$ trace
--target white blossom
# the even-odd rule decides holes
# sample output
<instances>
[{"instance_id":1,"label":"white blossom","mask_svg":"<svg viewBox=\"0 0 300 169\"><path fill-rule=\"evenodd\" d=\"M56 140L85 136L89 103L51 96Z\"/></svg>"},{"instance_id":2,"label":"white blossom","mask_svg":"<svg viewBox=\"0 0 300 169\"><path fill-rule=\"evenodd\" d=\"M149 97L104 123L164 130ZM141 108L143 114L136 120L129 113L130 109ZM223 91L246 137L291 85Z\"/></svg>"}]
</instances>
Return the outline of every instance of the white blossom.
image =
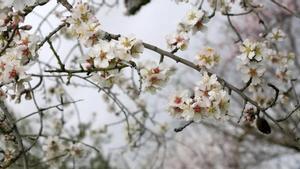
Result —
<instances>
[{"instance_id":1,"label":"white blossom","mask_svg":"<svg viewBox=\"0 0 300 169\"><path fill-rule=\"evenodd\" d=\"M2 56L0 58L0 81L5 84L22 80L28 79L29 75L28 77L25 72L28 68L29 67L27 67L21 63L21 60L22 56L20 55L18 50L14 49L10 48L12 49L7 49L6 53Z\"/></svg>"},{"instance_id":2,"label":"white blossom","mask_svg":"<svg viewBox=\"0 0 300 169\"><path fill-rule=\"evenodd\" d=\"M97 68L107 68L109 65L111 60L115 58L114 47L112 44L106 41L101 40L100 43L94 46L93 46L88 55L89 58L93 59L93 65Z\"/></svg>"},{"instance_id":3,"label":"white blossom","mask_svg":"<svg viewBox=\"0 0 300 169\"><path fill-rule=\"evenodd\" d=\"M185 92L181 94L175 94L171 99L169 103L169 111L172 116L177 117L181 117L188 121L192 120L195 121L199 121L205 118L209 118L220 119L225 117L229 107L229 97L226 91L222 89L221 85L218 81L216 75L210 75L206 72L201 72L201 79L198 83L194 90L194 95L190 97L187 96Z\"/></svg>"},{"instance_id":4,"label":"white blossom","mask_svg":"<svg viewBox=\"0 0 300 169\"><path fill-rule=\"evenodd\" d=\"M61 143L60 139L56 136L52 137L52 136L47 138L46 143L42 148L43 148L45 154L44 159L51 167L55 168L59 168L59 167L61 163L60 163L62 159L57 157L59 157L62 156L66 154L65 150L65 146Z\"/></svg>"},{"instance_id":5,"label":"white blossom","mask_svg":"<svg viewBox=\"0 0 300 169\"><path fill-rule=\"evenodd\" d=\"M246 39L243 43L240 48L240 50L242 53L242 54L238 56L244 64L248 63L248 62L253 60L258 61L258 62L262 60L267 51L265 48L265 45L259 42L253 42L248 39Z\"/></svg>"},{"instance_id":6,"label":"white blossom","mask_svg":"<svg viewBox=\"0 0 300 169\"><path fill-rule=\"evenodd\" d=\"M173 73L173 72L172 68L168 68L161 64L157 65L156 63L150 61L145 64L147 65L143 65L142 69L140 70L143 81L143 85L146 91L148 91L152 93L154 93L165 85L169 79L169 78Z\"/></svg>"},{"instance_id":7,"label":"white blossom","mask_svg":"<svg viewBox=\"0 0 300 169\"><path fill-rule=\"evenodd\" d=\"M267 35L267 38L272 41L274 42L278 41L277 42L283 41L285 39L286 35L281 29L277 28L273 28L271 32Z\"/></svg>"},{"instance_id":8,"label":"white blossom","mask_svg":"<svg viewBox=\"0 0 300 169\"><path fill-rule=\"evenodd\" d=\"M79 143L74 143L76 144L72 144L68 149L70 155L75 158L81 158L83 155L84 151L82 147Z\"/></svg>"},{"instance_id":9,"label":"white blossom","mask_svg":"<svg viewBox=\"0 0 300 169\"><path fill-rule=\"evenodd\" d=\"M188 46L189 42L189 38L187 34L188 33L182 32L178 33L177 31L176 33L169 35L166 37L167 41L167 43L168 47L172 50L176 49L185 50Z\"/></svg>"},{"instance_id":10,"label":"white blossom","mask_svg":"<svg viewBox=\"0 0 300 169\"><path fill-rule=\"evenodd\" d=\"M199 31L206 31L207 29L207 28L204 24L208 22L208 19L205 14L206 14L205 11L194 8L190 10L189 10L185 17L181 23L187 25L187 27L190 27L190 29L192 32L194 34Z\"/></svg>"},{"instance_id":11,"label":"white blossom","mask_svg":"<svg viewBox=\"0 0 300 169\"><path fill-rule=\"evenodd\" d=\"M214 49L209 47L207 47L203 49L197 54L196 59L197 57L198 65L201 67L205 67L209 69L216 65L219 61L220 60L220 56L216 53Z\"/></svg>"},{"instance_id":12,"label":"white blossom","mask_svg":"<svg viewBox=\"0 0 300 169\"><path fill-rule=\"evenodd\" d=\"M68 31L71 35L80 39L82 43L89 47L95 45L98 41L104 37L104 33L100 28L100 24L96 17L94 16L86 3L77 3L75 7L72 10L72 15L65 20L70 24Z\"/></svg>"},{"instance_id":13,"label":"white blossom","mask_svg":"<svg viewBox=\"0 0 300 169\"><path fill-rule=\"evenodd\" d=\"M107 88L111 87L115 84L116 84L120 75L120 71L119 73L117 69L113 69L115 70L103 71L101 71L92 73L92 75L91 79L95 82L102 87L106 87Z\"/></svg>"},{"instance_id":14,"label":"white blossom","mask_svg":"<svg viewBox=\"0 0 300 169\"><path fill-rule=\"evenodd\" d=\"M186 101L189 99L188 91L186 90L182 90L184 91L179 91L175 92L175 94L171 96L170 100L169 101L169 106L168 110L171 116L178 118L182 116L182 114L187 107Z\"/></svg>"},{"instance_id":15,"label":"white blossom","mask_svg":"<svg viewBox=\"0 0 300 169\"><path fill-rule=\"evenodd\" d=\"M245 82L247 82L252 78L251 84L256 85L260 83L261 82L261 78L263 75L266 69L261 64L257 63L251 63L249 64L241 65L240 69L243 74L242 79Z\"/></svg>"},{"instance_id":16,"label":"white blossom","mask_svg":"<svg viewBox=\"0 0 300 169\"><path fill-rule=\"evenodd\" d=\"M121 36L118 40L118 50L120 50L120 52L119 53L123 51L126 52L126 53L122 55L121 53L120 57L121 59L129 61L130 59L138 57L142 52L143 54L144 47L142 41L137 39L136 38L132 36L128 37L125 37Z\"/></svg>"}]
</instances>

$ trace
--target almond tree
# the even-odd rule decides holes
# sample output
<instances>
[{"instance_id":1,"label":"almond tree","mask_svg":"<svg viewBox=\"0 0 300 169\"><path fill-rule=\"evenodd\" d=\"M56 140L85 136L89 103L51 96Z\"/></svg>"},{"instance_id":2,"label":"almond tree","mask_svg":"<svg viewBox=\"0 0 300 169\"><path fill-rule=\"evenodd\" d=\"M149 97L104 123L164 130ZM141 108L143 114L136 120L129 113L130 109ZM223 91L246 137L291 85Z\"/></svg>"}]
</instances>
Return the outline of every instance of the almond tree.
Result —
<instances>
[{"instance_id":1,"label":"almond tree","mask_svg":"<svg viewBox=\"0 0 300 169\"><path fill-rule=\"evenodd\" d=\"M299 53L297 49L299 33L299 2L291 0L271 0L264 2L249 0L200 0L196 1L182 0L172 1L178 5L189 4L190 9L170 34L166 36L166 47L147 43L147 39L140 39L132 35L113 34L108 30L104 30L96 14L102 7L113 8L118 5L120 1L76 1L58 0L53 8L45 15L37 26L26 22L26 18L36 14L35 10L42 6L51 6L52 0L14 0L9 2L0 0L1 45L0 54L0 79L1 83L0 98L1 159L0 168L39 168L43 167L62 168L126 168L235 168L260 167L256 162L271 159L279 159L282 155L299 153L299 143L298 112L299 106L298 89ZM82 121L83 113L77 108L86 101L74 99L72 90L85 90L91 89L101 95L108 108L117 118L99 128L97 119L98 113L93 114L90 121ZM116 127L124 129L118 135L124 135L124 145L108 152L104 152L106 142L112 141L110 129ZM126 15L136 15L150 0L125 1ZM217 30L225 39L219 38L217 44L210 42L208 38L194 38L199 34L203 35L220 36L209 32L217 22L225 25L223 30ZM16 112L10 105L29 103L35 112L24 111L22 115ZM184 57L185 52L191 56L191 45L200 41L203 46L191 57ZM177 123L174 128L171 121L161 117L160 114L167 114ZM55 17L59 23L55 28L48 17ZM45 23L52 29L45 35ZM297 160L298 156L293 156L292 160ZM204 137L199 131L207 133ZM152 57L146 52L152 52ZM59 50L60 45L65 49ZM201 138L212 139L206 141Z\"/></svg>"}]
</instances>

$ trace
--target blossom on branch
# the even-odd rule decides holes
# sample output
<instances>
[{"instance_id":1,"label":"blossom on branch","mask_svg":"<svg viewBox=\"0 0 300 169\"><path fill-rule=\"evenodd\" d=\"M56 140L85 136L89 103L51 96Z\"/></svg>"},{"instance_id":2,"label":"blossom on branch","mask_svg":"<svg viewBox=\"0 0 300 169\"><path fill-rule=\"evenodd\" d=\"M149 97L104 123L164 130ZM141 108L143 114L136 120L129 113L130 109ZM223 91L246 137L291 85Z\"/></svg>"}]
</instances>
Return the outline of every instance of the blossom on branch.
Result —
<instances>
[{"instance_id":1,"label":"blossom on branch","mask_svg":"<svg viewBox=\"0 0 300 169\"><path fill-rule=\"evenodd\" d=\"M206 31L206 27L204 24L208 22L208 18L205 11L193 8L189 11L188 11L186 15L178 25L177 27L177 31L174 33L167 35L166 39L168 47L172 50L176 50L178 49L182 50L182 51L187 49L190 39L189 34L191 31L193 35L199 31Z\"/></svg>"},{"instance_id":2,"label":"blossom on branch","mask_svg":"<svg viewBox=\"0 0 300 169\"><path fill-rule=\"evenodd\" d=\"M203 49L196 55L198 56L196 56L198 63L198 64L200 67L204 67L208 69L210 69L215 66L215 65L219 63L220 57L215 51L213 48L207 47Z\"/></svg>"},{"instance_id":3,"label":"blossom on branch","mask_svg":"<svg viewBox=\"0 0 300 169\"><path fill-rule=\"evenodd\" d=\"M187 97L186 91L181 94L177 94L171 98L171 100L169 103L169 111L171 115L175 117L179 117L183 118L188 121L192 120L196 122L206 118L220 119L225 117L227 113L229 106L229 97L226 91L222 89L221 83L220 85L215 74L209 76L207 72L201 72L201 79L195 88L193 92L194 92L192 96Z\"/></svg>"},{"instance_id":4,"label":"blossom on branch","mask_svg":"<svg viewBox=\"0 0 300 169\"><path fill-rule=\"evenodd\" d=\"M149 91L150 93L154 93L158 90L162 88L168 81L170 77L174 72L174 69L165 67L165 65L160 64L158 65L154 62L149 61L144 65L142 65L141 70L140 70L142 78L145 91Z\"/></svg>"},{"instance_id":5,"label":"blossom on branch","mask_svg":"<svg viewBox=\"0 0 300 169\"><path fill-rule=\"evenodd\" d=\"M42 147L45 154L44 159L47 163L55 168L56 167L58 168L61 164L61 158L57 158L64 155L65 153L65 147L57 136L53 136L55 137L48 137L46 141L46 144Z\"/></svg>"},{"instance_id":6,"label":"blossom on branch","mask_svg":"<svg viewBox=\"0 0 300 169\"><path fill-rule=\"evenodd\" d=\"M189 31L192 31L193 34L197 33L199 31L206 31L207 29L207 28L204 24L208 22L208 19L206 15L206 12L202 10L195 9L193 8L194 9L189 10L186 15L184 19L178 24L181 25L187 25L185 26L189 28Z\"/></svg>"},{"instance_id":7,"label":"blossom on branch","mask_svg":"<svg viewBox=\"0 0 300 169\"><path fill-rule=\"evenodd\" d=\"M182 50L182 51L187 49L189 42L190 38L188 37L187 33L183 32L176 32L176 33L168 35L166 38L168 47L169 48L172 50L178 49Z\"/></svg>"},{"instance_id":8,"label":"blossom on branch","mask_svg":"<svg viewBox=\"0 0 300 169\"><path fill-rule=\"evenodd\" d=\"M100 43L94 46L93 46L88 55L88 59L86 61L89 63L91 63L90 59L91 61L92 59L93 66L97 68L107 68L112 60L113 59L117 56L115 56L114 45L106 41L101 40Z\"/></svg>"},{"instance_id":9,"label":"blossom on branch","mask_svg":"<svg viewBox=\"0 0 300 169\"><path fill-rule=\"evenodd\" d=\"M1 50L5 51L0 58L0 80L1 84L6 86L6 91L12 91L11 96L17 100L19 100L19 96L25 89L24 83L30 81L31 77L26 73L35 62L37 54L36 51L36 47L39 40L39 37L32 35L28 34L24 31L20 30L17 35L13 37L12 42L9 42L11 46Z\"/></svg>"},{"instance_id":10,"label":"blossom on branch","mask_svg":"<svg viewBox=\"0 0 300 169\"><path fill-rule=\"evenodd\" d=\"M98 20L92 13L87 3L77 3L75 7L72 10L72 15L66 19L66 22L70 24L68 31L71 35L72 36L79 38L82 43L89 47L94 45L95 44L101 39L103 38L104 34L102 30L100 28L100 24Z\"/></svg>"},{"instance_id":11,"label":"blossom on branch","mask_svg":"<svg viewBox=\"0 0 300 169\"><path fill-rule=\"evenodd\" d=\"M265 45L262 43L258 42L254 42L248 39L246 39L243 43L240 48L240 50L242 54L238 56L240 60L244 63L250 63L248 62L253 61L260 62L263 58L263 56L265 56L267 51Z\"/></svg>"},{"instance_id":12,"label":"blossom on branch","mask_svg":"<svg viewBox=\"0 0 300 169\"><path fill-rule=\"evenodd\" d=\"M240 69L243 74L242 79L244 82L248 82L250 79L251 77L252 81L252 84L255 85L259 84L261 82L261 78L266 70L262 64L258 63L248 63L250 64L245 64L241 65L239 69Z\"/></svg>"},{"instance_id":13,"label":"blossom on branch","mask_svg":"<svg viewBox=\"0 0 300 169\"><path fill-rule=\"evenodd\" d=\"M102 87L109 88L111 87L118 82L119 78L120 75L121 77L121 72L118 71L120 70L115 69L114 70L104 71L100 71L92 73L92 75L91 80L92 80L98 84Z\"/></svg>"},{"instance_id":14,"label":"blossom on branch","mask_svg":"<svg viewBox=\"0 0 300 169\"><path fill-rule=\"evenodd\" d=\"M187 103L186 103L189 99L190 96L189 95L187 90L182 90L184 91L177 91L174 95L173 94L169 100L169 106L168 111L172 117L178 118L182 117L182 113L187 109Z\"/></svg>"},{"instance_id":15,"label":"blossom on branch","mask_svg":"<svg viewBox=\"0 0 300 169\"><path fill-rule=\"evenodd\" d=\"M120 59L127 60L127 61L131 60L131 57L135 58L139 56L139 55L143 53L144 49L144 47L142 41L137 39L134 37L133 36L129 37L125 37L121 36L118 40L119 49L124 49L126 54L121 55ZM121 56L126 56L127 53L130 56L128 57L123 57Z\"/></svg>"}]
</instances>

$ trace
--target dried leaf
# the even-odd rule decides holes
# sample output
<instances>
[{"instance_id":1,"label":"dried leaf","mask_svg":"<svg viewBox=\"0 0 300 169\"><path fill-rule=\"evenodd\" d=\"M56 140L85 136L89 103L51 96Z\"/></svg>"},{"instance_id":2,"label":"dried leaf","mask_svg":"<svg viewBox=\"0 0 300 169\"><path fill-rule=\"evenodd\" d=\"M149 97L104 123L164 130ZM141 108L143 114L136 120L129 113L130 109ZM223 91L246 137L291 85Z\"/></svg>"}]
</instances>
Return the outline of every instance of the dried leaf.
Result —
<instances>
[{"instance_id":1,"label":"dried leaf","mask_svg":"<svg viewBox=\"0 0 300 169\"><path fill-rule=\"evenodd\" d=\"M263 118L259 117L258 117L256 121L256 125L259 131L265 134L270 134L271 132L271 128L267 121Z\"/></svg>"},{"instance_id":2,"label":"dried leaf","mask_svg":"<svg viewBox=\"0 0 300 169\"><path fill-rule=\"evenodd\" d=\"M140 10L141 7L149 3L152 0L126 0L125 1L124 0L125 6L127 10L127 14L129 15L133 15Z\"/></svg>"}]
</instances>

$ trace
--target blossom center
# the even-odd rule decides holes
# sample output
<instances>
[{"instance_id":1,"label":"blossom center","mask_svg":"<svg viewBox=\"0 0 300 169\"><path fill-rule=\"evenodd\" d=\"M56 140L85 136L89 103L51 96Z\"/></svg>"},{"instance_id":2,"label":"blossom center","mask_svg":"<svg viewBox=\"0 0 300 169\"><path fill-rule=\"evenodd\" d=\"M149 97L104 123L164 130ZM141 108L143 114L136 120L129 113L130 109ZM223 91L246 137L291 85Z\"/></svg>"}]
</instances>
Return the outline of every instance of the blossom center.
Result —
<instances>
[{"instance_id":1,"label":"blossom center","mask_svg":"<svg viewBox=\"0 0 300 169\"><path fill-rule=\"evenodd\" d=\"M180 104L182 101L183 100L179 97L176 97L174 101L176 104Z\"/></svg>"},{"instance_id":2,"label":"blossom center","mask_svg":"<svg viewBox=\"0 0 300 169\"><path fill-rule=\"evenodd\" d=\"M105 52L101 50L99 56L100 59L102 60L106 59L107 52Z\"/></svg>"},{"instance_id":3,"label":"blossom center","mask_svg":"<svg viewBox=\"0 0 300 169\"><path fill-rule=\"evenodd\" d=\"M250 76L252 77L257 76L257 72L256 69L250 68L249 71Z\"/></svg>"},{"instance_id":4,"label":"blossom center","mask_svg":"<svg viewBox=\"0 0 300 169\"><path fill-rule=\"evenodd\" d=\"M201 113L202 108L198 105L195 105L197 106L193 107L194 112L197 113Z\"/></svg>"}]
</instances>

